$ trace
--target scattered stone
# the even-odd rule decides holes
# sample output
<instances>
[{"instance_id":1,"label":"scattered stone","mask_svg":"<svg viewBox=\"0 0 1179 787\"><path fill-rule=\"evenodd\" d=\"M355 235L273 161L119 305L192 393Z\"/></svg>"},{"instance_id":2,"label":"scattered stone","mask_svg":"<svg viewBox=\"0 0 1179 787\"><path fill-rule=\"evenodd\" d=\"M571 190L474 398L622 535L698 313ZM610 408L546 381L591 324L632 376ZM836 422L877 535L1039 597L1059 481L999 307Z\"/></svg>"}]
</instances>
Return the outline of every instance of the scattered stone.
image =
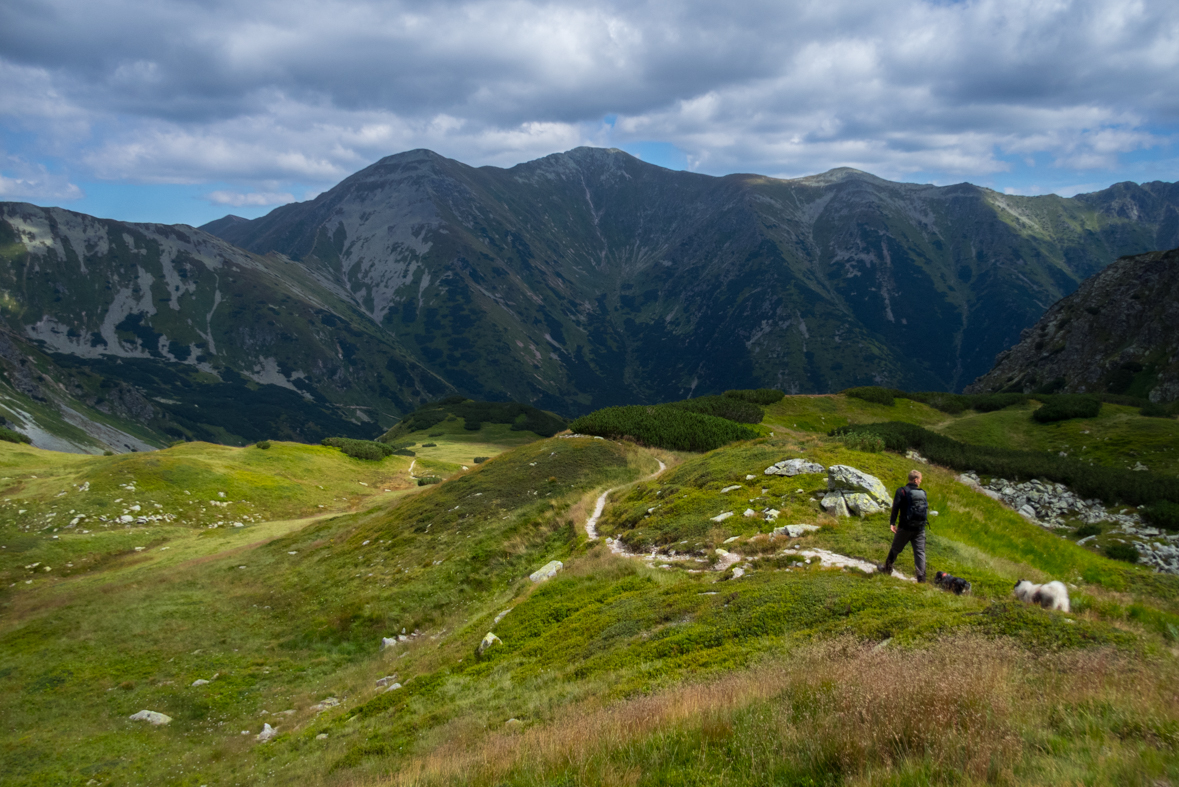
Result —
<instances>
[{"instance_id":1,"label":"scattered stone","mask_svg":"<svg viewBox=\"0 0 1179 787\"><path fill-rule=\"evenodd\" d=\"M794 458L776 463L764 471L764 475L778 475L791 477L798 475L823 473L826 469L821 465L802 458Z\"/></svg>"},{"instance_id":2,"label":"scattered stone","mask_svg":"<svg viewBox=\"0 0 1179 787\"><path fill-rule=\"evenodd\" d=\"M513 730L513 731L522 729L525 725L521 720L514 718L510 718L505 722L504 727L509 730Z\"/></svg>"},{"instance_id":3,"label":"scattered stone","mask_svg":"<svg viewBox=\"0 0 1179 787\"><path fill-rule=\"evenodd\" d=\"M403 688L401 683L396 682L387 686L385 690L387 692Z\"/></svg>"},{"instance_id":4,"label":"scattered stone","mask_svg":"<svg viewBox=\"0 0 1179 787\"><path fill-rule=\"evenodd\" d=\"M508 614L512 611L512 607L497 614L494 619L493 624L497 624Z\"/></svg>"},{"instance_id":5,"label":"scattered stone","mask_svg":"<svg viewBox=\"0 0 1179 787\"><path fill-rule=\"evenodd\" d=\"M775 520L780 514L780 510L769 508L764 511L764 515L767 520L771 521Z\"/></svg>"},{"instance_id":6,"label":"scattered stone","mask_svg":"<svg viewBox=\"0 0 1179 787\"><path fill-rule=\"evenodd\" d=\"M820 529L818 525L800 524L792 524L775 528L772 532L772 536L779 536L786 535L793 538L802 537L808 533L817 531Z\"/></svg>"},{"instance_id":7,"label":"scattered stone","mask_svg":"<svg viewBox=\"0 0 1179 787\"><path fill-rule=\"evenodd\" d=\"M388 685L397 681L397 675L393 675L389 676L386 676L376 680L376 686L379 687Z\"/></svg>"},{"instance_id":8,"label":"scattered stone","mask_svg":"<svg viewBox=\"0 0 1179 787\"><path fill-rule=\"evenodd\" d=\"M326 733L321 733L316 735L316 740L324 740L328 738L330 736Z\"/></svg>"},{"instance_id":9,"label":"scattered stone","mask_svg":"<svg viewBox=\"0 0 1179 787\"><path fill-rule=\"evenodd\" d=\"M381 645L380 649L383 650L394 647L398 644L398 640L396 636L392 637L382 637Z\"/></svg>"},{"instance_id":10,"label":"scattered stone","mask_svg":"<svg viewBox=\"0 0 1179 787\"><path fill-rule=\"evenodd\" d=\"M734 515L732 511L723 513L711 518L710 521L719 523L733 516Z\"/></svg>"},{"instance_id":11,"label":"scattered stone","mask_svg":"<svg viewBox=\"0 0 1179 787\"><path fill-rule=\"evenodd\" d=\"M480 656L495 644L503 642L494 633L488 632L482 640L476 650L476 655Z\"/></svg>"},{"instance_id":12,"label":"scattered stone","mask_svg":"<svg viewBox=\"0 0 1179 787\"><path fill-rule=\"evenodd\" d=\"M741 485L730 485L720 490L722 494L725 494L742 488Z\"/></svg>"},{"instance_id":13,"label":"scattered stone","mask_svg":"<svg viewBox=\"0 0 1179 787\"><path fill-rule=\"evenodd\" d=\"M340 701L333 696L325 699L310 708L318 713L324 712L329 709L340 705Z\"/></svg>"},{"instance_id":14,"label":"scattered stone","mask_svg":"<svg viewBox=\"0 0 1179 787\"><path fill-rule=\"evenodd\" d=\"M211 682L205 679L196 679L190 686L195 687L207 685Z\"/></svg>"},{"instance_id":15,"label":"scattered stone","mask_svg":"<svg viewBox=\"0 0 1179 787\"><path fill-rule=\"evenodd\" d=\"M910 459L910 460L928 464L929 460L924 457L919 453L916 450L910 449L906 453L906 458Z\"/></svg>"},{"instance_id":16,"label":"scattered stone","mask_svg":"<svg viewBox=\"0 0 1179 787\"><path fill-rule=\"evenodd\" d=\"M267 742L277 735L277 730L273 728L266 722L263 729L259 734L255 736L256 742L263 743Z\"/></svg>"},{"instance_id":17,"label":"scattered stone","mask_svg":"<svg viewBox=\"0 0 1179 787\"><path fill-rule=\"evenodd\" d=\"M754 480L757 477L753 475L746 475L745 478L746 481Z\"/></svg>"},{"instance_id":18,"label":"scattered stone","mask_svg":"<svg viewBox=\"0 0 1179 787\"><path fill-rule=\"evenodd\" d=\"M536 571L529 575L529 579L535 583L545 581L556 575L559 571L563 569L563 562L554 560L546 564Z\"/></svg>"},{"instance_id":19,"label":"scattered stone","mask_svg":"<svg viewBox=\"0 0 1179 787\"><path fill-rule=\"evenodd\" d=\"M159 726L169 724L172 720L172 718L162 713L149 710L142 710L128 717L130 720L145 721L154 726Z\"/></svg>"},{"instance_id":20,"label":"scattered stone","mask_svg":"<svg viewBox=\"0 0 1179 787\"><path fill-rule=\"evenodd\" d=\"M744 517L748 518L756 516L756 512L751 509L746 509L743 513Z\"/></svg>"},{"instance_id":21,"label":"scattered stone","mask_svg":"<svg viewBox=\"0 0 1179 787\"><path fill-rule=\"evenodd\" d=\"M733 536L728 538L722 543L726 544L730 543L739 539L741 537L739 536Z\"/></svg>"}]
</instances>

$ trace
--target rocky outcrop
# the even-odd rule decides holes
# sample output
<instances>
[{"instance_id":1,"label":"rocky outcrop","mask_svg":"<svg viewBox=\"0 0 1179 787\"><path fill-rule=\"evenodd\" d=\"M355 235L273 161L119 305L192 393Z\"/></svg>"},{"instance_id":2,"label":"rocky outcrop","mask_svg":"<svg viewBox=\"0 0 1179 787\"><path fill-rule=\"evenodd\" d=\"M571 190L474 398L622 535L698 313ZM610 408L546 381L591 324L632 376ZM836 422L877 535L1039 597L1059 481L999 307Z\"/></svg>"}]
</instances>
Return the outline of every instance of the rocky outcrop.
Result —
<instances>
[{"instance_id":1,"label":"rocky outcrop","mask_svg":"<svg viewBox=\"0 0 1179 787\"><path fill-rule=\"evenodd\" d=\"M828 468L828 493L821 501L822 508L831 515L837 517L845 517L855 514L862 517L878 513L891 507L891 499L887 489L879 479L850 466L835 465Z\"/></svg>"},{"instance_id":2,"label":"rocky outcrop","mask_svg":"<svg viewBox=\"0 0 1179 787\"><path fill-rule=\"evenodd\" d=\"M563 562L554 560L546 564L529 576L530 580L535 583L546 581L554 576L563 569Z\"/></svg>"},{"instance_id":3,"label":"rocky outcrop","mask_svg":"<svg viewBox=\"0 0 1179 787\"><path fill-rule=\"evenodd\" d=\"M1159 403L1179 400L1179 249L1124 257L1085 281L1077 291L1055 303L1034 326L1023 331L1019 343L997 356L993 369L965 388L967 393L1012 392L1030 393L1042 388L1078 393L1095 392L1137 395Z\"/></svg>"}]
</instances>

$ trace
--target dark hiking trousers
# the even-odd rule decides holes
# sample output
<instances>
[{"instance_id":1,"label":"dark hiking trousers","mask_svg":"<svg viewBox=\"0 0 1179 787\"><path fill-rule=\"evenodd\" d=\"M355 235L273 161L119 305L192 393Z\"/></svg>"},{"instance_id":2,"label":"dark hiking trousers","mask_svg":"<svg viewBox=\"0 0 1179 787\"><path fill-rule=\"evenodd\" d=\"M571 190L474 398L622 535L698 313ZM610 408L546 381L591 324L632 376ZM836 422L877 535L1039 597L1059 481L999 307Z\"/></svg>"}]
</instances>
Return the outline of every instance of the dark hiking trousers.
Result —
<instances>
[{"instance_id":1,"label":"dark hiking trousers","mask_svg":"<svg viewBox=\"0 0 1179 787\"><path fill-rule=\"evenodd\" d=\"M916 573L917 582L924 582L926 574L925 539L925 528L913 530L898 526L884 567L885 573L890 572L896 560L907 544L912 544Z\"/></svg>"}]
</instances>

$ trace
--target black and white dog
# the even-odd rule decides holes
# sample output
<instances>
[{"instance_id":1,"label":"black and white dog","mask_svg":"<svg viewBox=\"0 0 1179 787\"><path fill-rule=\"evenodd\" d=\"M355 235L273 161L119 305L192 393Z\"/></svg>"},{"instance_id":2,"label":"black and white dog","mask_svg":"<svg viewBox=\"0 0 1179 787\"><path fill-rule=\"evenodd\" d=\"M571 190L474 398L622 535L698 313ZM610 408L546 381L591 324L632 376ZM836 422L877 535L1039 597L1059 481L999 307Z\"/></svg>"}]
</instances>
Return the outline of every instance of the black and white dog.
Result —
<instances>
[{"instance_id":1,"label":"black and white dog","mask_svg":"<svg viewBox=\"0 0 1179 787\"><path fill-rule=\"evenodd\" d=\"M946 591L959 595L970 592L972 586L970 582L962 578L953 576L945 572L940 571L935 574L935 585Z\"/></svg>"},{"instance_id":2,"label":"black and white dog","mask_svg":"<svg viewBox=\"0 0 1179 787\"><path fill-rule=\"evenodd\" d=\"M1038 604L1044 608L1070 612L1070 605L1067 587L1061 581L1053 581L1042 585L1038 585L1026 580L1020 579L1014 587L1013 592L1018 599L1027 603Z\"/></svg>"}]
</instances>

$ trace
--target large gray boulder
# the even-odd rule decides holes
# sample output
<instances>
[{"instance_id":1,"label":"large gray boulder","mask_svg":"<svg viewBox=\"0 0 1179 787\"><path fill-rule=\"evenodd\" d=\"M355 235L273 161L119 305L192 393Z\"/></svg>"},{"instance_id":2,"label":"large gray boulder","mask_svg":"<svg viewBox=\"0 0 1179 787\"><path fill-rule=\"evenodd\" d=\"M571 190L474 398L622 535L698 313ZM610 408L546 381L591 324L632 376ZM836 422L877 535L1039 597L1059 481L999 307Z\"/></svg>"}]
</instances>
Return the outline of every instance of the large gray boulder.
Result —
<instances>
[{"instance_id":1,"label":"large gray boulder","mask_svg":"<svg viewBox=\"0 0 1179 787\"><path fill-rule=\"evenodd\" d=\"M883 506L878 504L872 496L863 492L843 492L843 499L850 512L862 517L878 513L887 509Z\"/></svg>"},{"instance_id":2,"label":"large gray boulder","mask_svg":"<svg viewBox=\"0 0 1179 787\"><path fill-rule=\"evenodd\" d=\"M825 472L825 468L821 465L802 458L793 458L776 463L764 471L764 475L778 475L791 477L806 474L817 474Z\"/></svg>"},{"instance_id":3,"label":"large gray boulder","mask_svg":"<svg viewBox=\"0 0 1179 787\"><path fill-rule=\"evenodd\" d=\"M877 505L882 507L891 505L891 498L885 485L877 478L852 467L843 465L833 465L828 470L828 489L849 492L861 492L870 496Z\"/></svg>"}]
</instances>

